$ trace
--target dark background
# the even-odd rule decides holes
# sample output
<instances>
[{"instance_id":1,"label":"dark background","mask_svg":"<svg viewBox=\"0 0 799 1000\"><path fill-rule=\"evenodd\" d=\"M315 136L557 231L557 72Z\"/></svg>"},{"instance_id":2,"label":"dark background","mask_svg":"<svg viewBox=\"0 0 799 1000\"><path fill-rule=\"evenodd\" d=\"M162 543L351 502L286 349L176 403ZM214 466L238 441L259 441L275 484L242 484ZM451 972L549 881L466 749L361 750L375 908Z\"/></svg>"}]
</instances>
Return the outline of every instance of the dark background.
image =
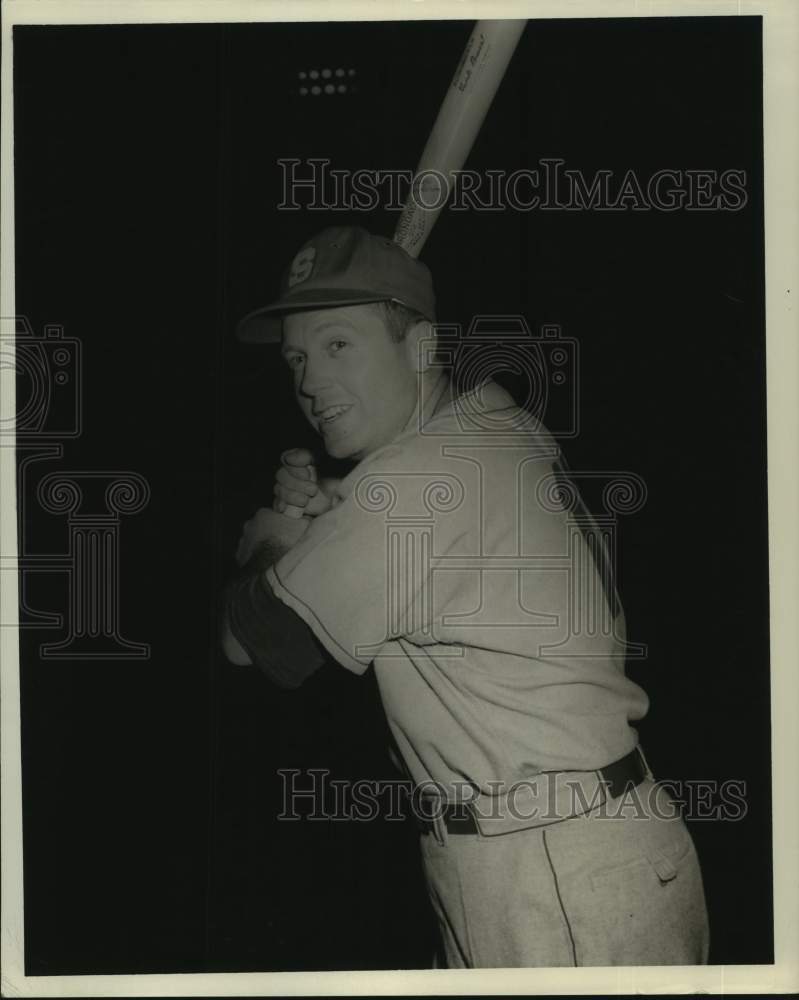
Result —
<instances>
[{"instance_id":1,"label":"dark background","mask_svg":"<svg viewBox=\"0 0 799 1000\"><path fill-rule=\"evenodd\" d=\"M359 680L331 663L297 692L279 692L254 669L229 667L216 652L216 608L242 522L269 499L280 450L307 439L272 353L234 343L236 318L275 295L280 272L301 241L331 220L326 214L278 212L278 157L330 157L335 168L413 168L471 26L467 22L18 28L14 31L17 306L37 331L55 322L83 344L83 434L33 477L55 470L135 470L151 484L150 504L122 522L120 623L123 636L152 646L148 661L45 660L39 646L61 634L35 627L21 631L26 962L28 974L425 967L434 937L410 823L276 823L281 797L276 768L326 767L339 778L394 778L371 674ZM467 322L477 313L523 313L532 326L556 322L580 343L581 434L564 446L572 468L636 471L649 487L646 507L622 521L618 571L631 640L649 644L649 659L629 669L653 699L640 735L658 778L746 782L747 815L742 821L691 823L703 865L716 964L772 962L760 20L753 17L530 22L468 164L478 169L514 169L553 155L586 172L635 168L644 179L659 168L746 170L749 203L738 212L445 212L422 255L436 276L441 320ZM66 521L41 510L33 499L22 510L34 554L67 551ZM355 68L356 94L301 98L297 73L324 66ZM50 572L25 581L29 602L40 610L65 611L64 575ZM395 214L335 216L391 235Z\"/></svg>"}]
</instances>

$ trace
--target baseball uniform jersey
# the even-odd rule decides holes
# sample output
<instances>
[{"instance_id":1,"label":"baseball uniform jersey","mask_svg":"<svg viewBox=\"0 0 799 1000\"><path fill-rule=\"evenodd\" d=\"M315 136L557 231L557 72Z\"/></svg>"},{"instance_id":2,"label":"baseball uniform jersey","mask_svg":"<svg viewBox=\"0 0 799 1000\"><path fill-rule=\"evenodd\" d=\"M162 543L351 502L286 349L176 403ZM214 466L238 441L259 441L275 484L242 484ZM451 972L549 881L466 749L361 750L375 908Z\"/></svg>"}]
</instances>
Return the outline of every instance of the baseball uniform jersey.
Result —
<instances>
[{"instance_id":1,"label":"baseball uniform jersey","mask_svg":"<svg viewBox=\"0 0 799 1000\"><path fill-rule=\"evenodd\" d=\"M484 795L542 771L595 769L623 757L637 744L632 723L647 712L647 695L624 674L624 620L596 522L575 514L574 493L556 443L543 427L493 382L455 399L421 427L418 412L399 437L358 464L339 486L339 504L312 522L304 537L266 574L273 593L304 620L322 644L342 666L361 674L373 662L390 727L414 782L437 782L445 791L467 782Z\"/></svg>"}]
</instances>

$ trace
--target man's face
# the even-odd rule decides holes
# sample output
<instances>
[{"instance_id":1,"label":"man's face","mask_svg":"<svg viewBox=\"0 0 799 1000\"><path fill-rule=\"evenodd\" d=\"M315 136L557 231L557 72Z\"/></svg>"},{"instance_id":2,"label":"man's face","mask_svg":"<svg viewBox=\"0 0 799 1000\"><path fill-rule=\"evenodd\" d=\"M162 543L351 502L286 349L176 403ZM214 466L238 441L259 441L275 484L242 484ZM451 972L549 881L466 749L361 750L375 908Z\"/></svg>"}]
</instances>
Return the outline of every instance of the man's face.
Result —
<instances>
[{"instance_id":1,"label":"man's face","mask_svg":"<svg viewBox=\"0 0 799 1000\"><path fill-rule=\"evenodd\" d=\"M301 408L312 425L322 436L326 450L333 457L359 460L392 441L403 429L412 415L417 401L416 348L412 337L398 343L392 340L379 313L373 306L363 304L337 308L292 312L284 318L282 353L293 374L295 393Z\"/></svg>"}]
</instances>

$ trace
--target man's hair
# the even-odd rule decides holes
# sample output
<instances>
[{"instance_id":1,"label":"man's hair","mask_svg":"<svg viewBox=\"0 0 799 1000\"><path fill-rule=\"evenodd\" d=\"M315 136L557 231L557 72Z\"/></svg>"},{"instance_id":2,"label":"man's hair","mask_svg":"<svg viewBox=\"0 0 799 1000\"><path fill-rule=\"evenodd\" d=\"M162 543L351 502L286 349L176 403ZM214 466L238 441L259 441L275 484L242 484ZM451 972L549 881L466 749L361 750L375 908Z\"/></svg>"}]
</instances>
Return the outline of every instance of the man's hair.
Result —
<instances>
[{"instance_id":1,"label":"man's hair","mask_svg":"<svg viewBox=\"0 0 799 1000\"><path fill-rule=\"evenodd\" d=\"M368 304L382 319L392 341L398 343L404 341L411 328L418 322L428 322L432 323L431 336L436 340L430 356L438 369L445 370L452 376L452 361L447 356L452 352L446 350L439 340L434 323L421 313L393 300L384 300Z\"/></svg>"},{"instance_id":2,"label":"man's hair","mask_svg":"<svg viewBox=\"0 0 799 1000\"><path fill-rule=\"evenodd\" d=\"M403 341L414 324L421 321L427 321L426 317L420 313L402 304L392 300L369 303L380 315L389 333L391 340L395 342Z\"/></svg>"}]
</instances>

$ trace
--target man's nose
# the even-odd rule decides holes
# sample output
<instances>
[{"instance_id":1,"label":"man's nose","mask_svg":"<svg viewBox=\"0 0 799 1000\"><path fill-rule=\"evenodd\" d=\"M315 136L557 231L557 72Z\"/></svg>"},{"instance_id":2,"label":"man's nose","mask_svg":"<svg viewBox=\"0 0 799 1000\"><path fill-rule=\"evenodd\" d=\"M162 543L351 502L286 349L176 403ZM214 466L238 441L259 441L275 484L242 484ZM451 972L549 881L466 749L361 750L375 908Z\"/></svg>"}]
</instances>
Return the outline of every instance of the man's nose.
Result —
<instances>
[{"instance_id":1,"label":"man's nose","mask_svg":"<svg viewBox=\"0 0 799 1000\"><path fill-rule=\"evenodd\" d=\"M299 388L300 394L310 397L315 395L331 384L331 380L329 370L323 359L315 359L307 358L304 366Z\"/></svg>"}]
</instances>

